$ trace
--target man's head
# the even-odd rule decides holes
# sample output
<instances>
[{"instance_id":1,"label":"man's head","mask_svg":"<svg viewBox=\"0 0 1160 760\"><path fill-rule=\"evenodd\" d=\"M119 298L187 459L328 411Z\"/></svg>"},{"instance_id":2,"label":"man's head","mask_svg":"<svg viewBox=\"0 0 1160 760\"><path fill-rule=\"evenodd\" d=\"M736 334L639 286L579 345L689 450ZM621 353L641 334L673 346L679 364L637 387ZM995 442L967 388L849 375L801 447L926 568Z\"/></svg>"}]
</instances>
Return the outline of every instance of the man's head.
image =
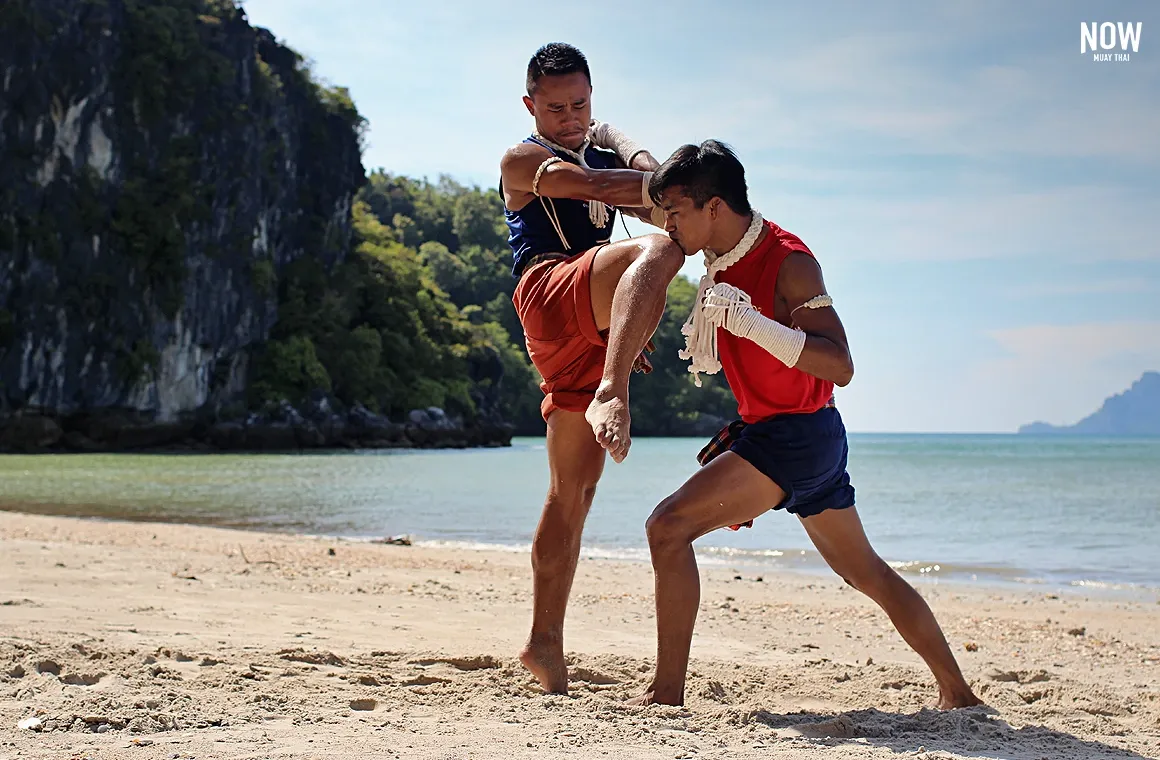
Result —
<instances>
[{"instance_id":1,"label":"man's head","mask_svg":"<svg viewBox=\"0 0 1160 760\"><path fill-rule=\"evenodd\" d=\"M591 76L586 58L577 48L564 43L550 43L537 50L528 63L526 84L527 94L523 100L529 112L535 119L537 131L547 139L573 150L583 144L591 119Z\"/></svg>"},{"instance_id":2,"label":"man's head","mask_svg":"<svg viewBox=\"0 0 1160 760\"><path fill-rule=\"evenodd\" d=\"M677 149L655 172L649 184L650 197L666 212L666 231L688 256L706 248L720 230L722 221L737 222L737 217L747 217L751 213L743 166L729 147L716 140L708 140L698 145L687 144Z\"/></svg>"}]
</instances>

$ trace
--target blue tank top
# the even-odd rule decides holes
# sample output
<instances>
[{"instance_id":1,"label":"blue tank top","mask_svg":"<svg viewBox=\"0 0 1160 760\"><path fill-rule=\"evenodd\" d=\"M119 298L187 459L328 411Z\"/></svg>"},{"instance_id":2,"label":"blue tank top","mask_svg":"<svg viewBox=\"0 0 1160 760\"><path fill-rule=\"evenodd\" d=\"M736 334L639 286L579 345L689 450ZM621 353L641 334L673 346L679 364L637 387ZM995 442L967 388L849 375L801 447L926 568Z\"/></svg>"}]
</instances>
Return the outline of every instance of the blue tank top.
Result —
<instances>
[{"instance_id":1,"label":"blue tank top","mask_svg":"<svg viewBox=\"0 0 1160 760\"><path fill-rule=\"evenodd\" d=\"M505 221L509 229L508 242L513 252L512 275L518 279L530 259L541 253L564 253L571 256L581 253L594 246L610 241L615 219L615 208L610 207L607 225L598 228L590 221L588 200L536 197L519 211L504 209ZM619 169L615 153L590 146L584 154L589 167L595 169ZM566 248L548 215L548 209L553 207L568 244ZM531 142L551 150L553 154L571 163L578 164L574 157L553 150L530 136L523 142ZM502 178L499 189L502 197Z\"/></svg>"}]
</instances>

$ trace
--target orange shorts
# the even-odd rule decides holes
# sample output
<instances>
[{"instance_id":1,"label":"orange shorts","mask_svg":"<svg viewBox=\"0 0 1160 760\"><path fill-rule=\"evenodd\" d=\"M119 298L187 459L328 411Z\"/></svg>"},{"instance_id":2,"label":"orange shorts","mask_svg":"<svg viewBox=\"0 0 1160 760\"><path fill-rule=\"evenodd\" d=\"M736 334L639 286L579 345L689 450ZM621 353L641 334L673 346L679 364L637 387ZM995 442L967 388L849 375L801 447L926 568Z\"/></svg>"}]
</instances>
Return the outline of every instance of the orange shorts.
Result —
<instances>
[{"instance_id":1,"label":"orange shorts","mask_svg":"<svg viewBox=\"0 0 1160 760\"><path fill-rule=\"evenodd\" d=\"M540 405L544 421L557 409L582 413L587 410L602 379L607 345L607 332L598 331L591 306L590 277L593 261L601 246L597 246L569 259L553 259L539 262L525 270L513 294L512 300L524 329L526 346L530 359L544 380L539 385L546 396Z\"/></svg>"}]
</instances>

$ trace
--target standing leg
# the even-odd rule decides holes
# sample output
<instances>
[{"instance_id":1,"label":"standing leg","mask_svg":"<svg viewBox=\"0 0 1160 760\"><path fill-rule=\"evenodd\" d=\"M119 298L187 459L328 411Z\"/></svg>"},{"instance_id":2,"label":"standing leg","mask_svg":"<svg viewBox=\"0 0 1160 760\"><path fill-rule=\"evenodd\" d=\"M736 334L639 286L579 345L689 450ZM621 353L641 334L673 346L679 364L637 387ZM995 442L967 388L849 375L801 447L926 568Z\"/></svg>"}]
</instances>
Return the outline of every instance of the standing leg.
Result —
<instances>
[{"instance_id":1,"label":"standing leg","mask_svg":"<svg viewBox=\"0 0 1160 760\"><path fill-rule=\"evenodd\" d=\"M567 694L568 682L563 650L563 630L566 608L577 564L584 523L604 466L605 451L593 438L591 429L581 413L556 410L547 419L547 449L550 472L549 489L532 547L532 561L534 580L533 620L530 636L520 655L521 661L538 679L546 692Z\"/></svg>"},{"instance_id":2,"label":"standing leg","mask_svg":"<svg viewBox=\"0 0 1160 760\"><path fill-rule=\"evenodd\" d=\"M683 704L685 682L693 632L700 599L699 573L692 544L694 540L715 529L753 519L778 504L784 496L782 489L744 459L730 451L718 457L693 475L680 489L661 503L648 519L646 527L654 570L658 643L656 672L652 683L644 695L631 701L635 704Z\"/></svg>"},{"instance_id":3,"label":"standing leg","mask_svg":"<svg viewBox=\"0 0 1160 760\"><path fill-rule=\"evenodd\" d=\"M874 600L887 614L906 642L923 658L935 677L939 688L938 707L943 710L982 704L965 680L936 619L923 597L876 554L866 537L856 509L852 506L846 509L828 510L801 520L812 542L832 569L848 583Z\"/></svg>"},{"instance_id":4,"label":"standing leg","mask_svg":"<svg viewBox=\"0 0 1160 760\"><path fill-rule=\"evenodd\" d=\"M593 401L585 415L599 443L607 449L615 461L620 462L627 456L630 442L629 383L634 361L657 328L664 311L668 286L685 261L684 252L666 235L652 234L605 246L595 257L590 282L593 313L598 329L609 329L607 354L602 381Z\"/></svg>"}]
</instances>

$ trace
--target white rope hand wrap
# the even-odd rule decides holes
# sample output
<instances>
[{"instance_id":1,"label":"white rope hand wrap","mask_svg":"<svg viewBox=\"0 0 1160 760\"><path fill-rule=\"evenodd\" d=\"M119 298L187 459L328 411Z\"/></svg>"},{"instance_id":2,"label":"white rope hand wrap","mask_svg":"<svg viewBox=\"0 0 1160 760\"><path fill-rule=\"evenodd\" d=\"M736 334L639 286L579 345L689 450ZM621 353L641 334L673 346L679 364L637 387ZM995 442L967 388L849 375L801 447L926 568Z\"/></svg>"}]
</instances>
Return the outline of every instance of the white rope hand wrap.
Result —
<instances>
[{"instance_id":1,"label":"white rope hand wrap","mask_svg":"<svg viewBox=\"0 0 1160 760\"><path fill-rule=\"evenodd\" d=\"M666 218L664 210L659 206L653 206L650 213L650 221L652 225L662 230L666 230Z\"/></svg>"},{"instance_id":2,"label":"white rope hand wrap","mask_svg":"<svg viewBox=\"0 0 1160 760\"><path fill-rule=\"evenodd\" d=\"M646 149L610 124L594 120L589 133L592 144L597 147L613 150L628 168L632 168L632 162L635 156Z\"/></svg>"},{"instance_id":3,"label":"white rope hand wrap","mask_svg":"<svg viewBox=\"0 0 1160 760\"><path fill-rule=\"evenodd\" d=\"M582 167L589 169L584 154L592 141L590 132L577 152L557 144L544 137L537 132L533 132L533 137L540 142L557 152L563 153L576 159ZM599 229L605 227L609 221L609 207L601 201L595 200L588 200L589 217L592 224Z\"/></svg>"},{"instance_id":4,"label":"white rope hand wrap","mask_svg":"<svg viewBox=\"0 0 1160 760\"><path fill-rule=\"evenodd\" d=\"M795 366L804 347L807 335L803 332L786 326L760 313L753 305L749 295L735 286L725 283L719 283L710 288L702 304L706 319L713 324L743 338L747 338L760 346L789 367Z\"/></svg>"},{"instance_id":5,"label":"white rope hand wrap","mask_svg":"<svg viewBox=\"0 0 1160 760\"><path fill-rule=\"evenodd\" d=\"M701 387L699 373L714 374L721 370L716 344L717 326L707 318L704 303L709 290L715 286L714 279L715 275L743 258L754 246L764 226L762 215L753 208L751 224L737 246L720 256L709 250L705 251L706 273L701 278L696 299L689 317L682 327L682 333L685 337L686 347L679 351L679 358L692 361L687 370L694 375L695 386Z\"/></svg>"}]
</instances>

